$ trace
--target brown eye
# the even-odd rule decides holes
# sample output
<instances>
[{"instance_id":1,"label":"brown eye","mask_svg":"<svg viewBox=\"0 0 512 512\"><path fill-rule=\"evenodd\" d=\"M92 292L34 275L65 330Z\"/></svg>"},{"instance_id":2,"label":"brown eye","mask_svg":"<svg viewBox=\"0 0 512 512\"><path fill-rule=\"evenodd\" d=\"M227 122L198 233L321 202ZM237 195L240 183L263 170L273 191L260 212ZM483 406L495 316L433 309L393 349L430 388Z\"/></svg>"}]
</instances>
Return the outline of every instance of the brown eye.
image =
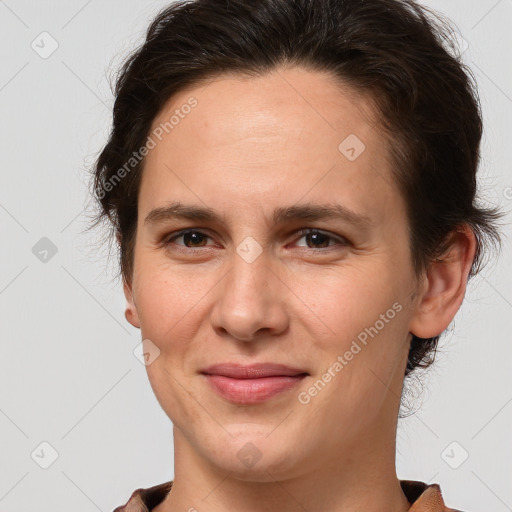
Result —
<instances>
[{"instance_id":1,"label":"brown eye","mask_svg":"<svg viewBox=\"0 0 512 512\"><path fill-rule=\"evenodd\" d=\"M308 244L308 247L313 248L325 247L329 246L329 241L333 239L323 233L312 232L305 235L305 240L311 242L312 246Z\"/></svg>"},{"instance_id":2,"label":"brown eye","mask_svg":"<svg viewBox=\"0 0 512 512\"><path fill-rule=\"evenodd\" d=\"M184 250L205 247L207 241L210 237L204 233L200 231L194 230L185 230L166 238L164 242L163 242L165 246L175 246L185 248ZM183 239L183 244L174 242L181 238Z\"/></svg>"},{"instance_id":3,"label":"brown eye","mask_svg":"<svg viewBox=\"0 0 512 512\"><path fill-rule=\"evenodd\" d=\"M305 229L300 232L301 238L305 238L307 247L313 249L323 249L336 244L344 246L348 245L348 241L341 237L332 235L318 230L309 229ZM330 244L331 241L336 243Z\"/></svg>"},{"instance_id":4,"label":"brown eye","mask_svg":"<svg viewBox=\"0 0 512 512\"><path fill-rule=\"evenodd\" d=\"M208 237L202 233L195 231L189 231L191 232L186 232L181 235L183 238L184 243L187 247L194 246L199 243L199 246L204 246L206 241Z\"/></svg>"}]
</instances>

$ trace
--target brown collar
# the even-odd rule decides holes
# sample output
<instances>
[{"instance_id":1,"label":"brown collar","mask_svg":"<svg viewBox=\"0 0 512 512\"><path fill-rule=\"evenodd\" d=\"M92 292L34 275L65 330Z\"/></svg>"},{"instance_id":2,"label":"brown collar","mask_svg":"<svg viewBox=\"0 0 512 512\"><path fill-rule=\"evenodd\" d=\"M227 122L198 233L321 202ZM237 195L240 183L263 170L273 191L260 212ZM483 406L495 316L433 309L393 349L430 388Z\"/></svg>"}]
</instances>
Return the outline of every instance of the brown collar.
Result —
<instances>
[{"instance_id":1,"label":"brown collar","mask_svg":"<svg viewBox=\"0 0 512 512\"><path fill-rule=\"evenodd\" d=\"M447 508L444 503L440 488L438 484L427 484L423 482L410 480L399 480L404 493L411 504L410 512L462 512L456 510ZM127 503L123 506L117 508L112 512L151 512L151 510L163 501L172 488L172 480L149 488L141 488L134 491Z\"/></svg>"}]
</instances>

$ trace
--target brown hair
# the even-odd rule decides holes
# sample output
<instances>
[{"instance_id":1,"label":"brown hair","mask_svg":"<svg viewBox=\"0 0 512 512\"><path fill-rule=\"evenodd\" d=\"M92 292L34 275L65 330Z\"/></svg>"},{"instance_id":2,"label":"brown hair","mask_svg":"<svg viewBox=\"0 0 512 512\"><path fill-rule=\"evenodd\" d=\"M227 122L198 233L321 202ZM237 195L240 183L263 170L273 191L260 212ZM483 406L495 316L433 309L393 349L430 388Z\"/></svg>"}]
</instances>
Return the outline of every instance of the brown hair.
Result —
<instances>
[{"instance_id":1,"label":"brown hair","mask_svg":"<svg viewBox=\"0 0 512 512\"><path fill-rule=\"evenodd\" d=\"M121 272L125 280L131 281L137 217L137 200L143 163L140 153L146 142L153 120L170 97L185 88L226 73L261 76L282 65L298 65L308 69L328 72L339 82L368 95L374 100L395 166L393 172L395 181L407 204L409 220L412 262L418 275L445 250L449 235L463 224L469 225L477 237L477 251L469 277L479 272L484 244L501 241L495 223L502 215L497 208L484 208L477 205L476 193L482 123L479 103L473 74L456 54L451 25L437 14L409 0L206 0L183 1L175 2L158 14L148 29L145 43L126 59L117 77L112 129L108 141L97 160L93 179L94 193L100 208L96 221L108 219L118 239ZM424 339L413 336L405 376L417 367L427 368L433 361L439 337Z\"/></svg>"}]
</instances>

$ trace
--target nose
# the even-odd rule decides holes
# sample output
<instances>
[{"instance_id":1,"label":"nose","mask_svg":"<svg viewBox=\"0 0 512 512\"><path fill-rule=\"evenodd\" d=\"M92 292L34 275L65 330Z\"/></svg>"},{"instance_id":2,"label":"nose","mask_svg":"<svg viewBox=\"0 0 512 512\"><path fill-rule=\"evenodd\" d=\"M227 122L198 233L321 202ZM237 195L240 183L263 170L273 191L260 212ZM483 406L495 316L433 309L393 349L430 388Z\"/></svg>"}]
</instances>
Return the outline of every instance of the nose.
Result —
<instances>
[{"instance_id":1,"label":"nose","mask_svg":"<svg viewBox=\"0 0 512 512\"><path fill-rule=\"evenodd\" d=\"M213 329L221 336L230 336L236 340L248 342L275 336L284 332L288 328L289 320L286 304L289 292L279 275L278 271L272 266L264 252L254 261L250 262L243 259L238 253L234 252L228 272L215 289L215 304L212 310L211 319Z\"/></svg>"}]
</instances>

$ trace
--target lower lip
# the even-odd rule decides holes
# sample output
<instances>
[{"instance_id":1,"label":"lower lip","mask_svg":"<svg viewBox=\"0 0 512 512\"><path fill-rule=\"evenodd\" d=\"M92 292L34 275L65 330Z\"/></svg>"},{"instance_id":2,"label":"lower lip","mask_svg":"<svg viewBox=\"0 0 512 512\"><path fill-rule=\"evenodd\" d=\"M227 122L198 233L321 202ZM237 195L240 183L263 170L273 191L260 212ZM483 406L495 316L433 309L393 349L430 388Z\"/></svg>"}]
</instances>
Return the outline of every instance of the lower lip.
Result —
<instances>
[{"instance_id":1,"label":"lower lip","mask_svg":"<svg viewBox=\"0 0 512 512\"><path fill-rule=\"evenodd\" d=\"M239 404L254 404L263 402L280 393L290 389L299 383L306 375L302 374L297 376L276 376L251 379L239 379L216 375L206 375L208 381L215 391L228 401Z\"/></svg>"}]
</instances>

